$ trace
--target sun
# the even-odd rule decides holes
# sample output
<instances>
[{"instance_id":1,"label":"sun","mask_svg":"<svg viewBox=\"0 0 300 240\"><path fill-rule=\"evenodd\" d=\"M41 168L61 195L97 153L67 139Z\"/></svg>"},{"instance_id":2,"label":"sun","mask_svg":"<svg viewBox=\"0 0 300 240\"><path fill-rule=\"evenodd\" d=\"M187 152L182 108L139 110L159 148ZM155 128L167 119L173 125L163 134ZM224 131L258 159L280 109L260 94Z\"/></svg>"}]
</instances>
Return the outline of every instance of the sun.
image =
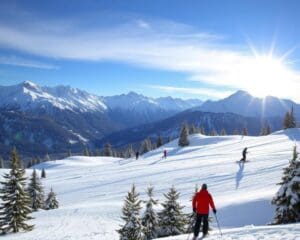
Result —
<instances>
[{"instance_id":1,"label":"sun","mask_svg":"<svg viewBox=\"0 0 300 240\"><path fill-rule=\"evenodd\" d=\"M270 95L275 96L282 96L284 92L294 90L289 86L293 86L293 82L300 77L291 70L289 66L285 63L283 58L276 58L271 55L256 55L249 58L245 61L237 66L238 68L236 72L237 74L237 78L243 79L243 87L248 91L255 96L260 97L265 97Z\"/></svg>"}]
</instances>

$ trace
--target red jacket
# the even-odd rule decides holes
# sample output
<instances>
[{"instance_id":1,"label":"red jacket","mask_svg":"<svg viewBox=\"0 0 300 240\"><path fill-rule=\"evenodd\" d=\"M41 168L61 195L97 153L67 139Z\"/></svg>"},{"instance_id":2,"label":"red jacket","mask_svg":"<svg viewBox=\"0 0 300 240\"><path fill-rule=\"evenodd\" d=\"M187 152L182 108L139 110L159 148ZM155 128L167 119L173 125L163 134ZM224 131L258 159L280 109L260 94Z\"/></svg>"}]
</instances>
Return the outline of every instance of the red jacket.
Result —
<instances>
[{"instance_id":1,"label":"red jacket","mask_svg":"<svg viewBox=\"0 0 300 240\"><path fill-rule=\"evenodd\" d=\"M198 214L208 214L209 212L209 205L212 209L216 209L214 204L212 196L209 194L207 190L202 190L197 193L196 194L193 199L192 203L193 205L193 209L195 209Z\"/></svg>"}]
</instances>

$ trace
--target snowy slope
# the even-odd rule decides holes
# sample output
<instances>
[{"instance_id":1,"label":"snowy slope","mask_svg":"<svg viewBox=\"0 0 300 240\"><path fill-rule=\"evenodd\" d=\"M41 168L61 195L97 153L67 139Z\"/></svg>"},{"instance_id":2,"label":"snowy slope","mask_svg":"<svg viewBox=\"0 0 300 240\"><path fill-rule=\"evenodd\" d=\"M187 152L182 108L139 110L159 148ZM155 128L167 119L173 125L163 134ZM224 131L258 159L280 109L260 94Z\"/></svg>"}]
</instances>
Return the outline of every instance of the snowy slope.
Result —
<instances>
[{"instance_id":1,"label":"snowy slope","mask_svg":"<svg viewBox=\"0 0 300 240\"><path fill-rule=\"evenodd\" d=\"M268 136L256 137L226 136L209 137L200 135L190 136L191 146L184 148L177 148L177 141L172 142L159 149L148 153L139 160L96 157L73 157L55 162L43 163L39 168L46 167L47 178L43 180L48 189L52 186L58 195L61 205L60 209L49 211L41 211L33 214L35 218L32 222L37 226L32 232L6 235L3 239L43 240L73 240L96 239L107 240L118 239L118 235L115 231L121 223L120 216L124 198L132 183L136 184L137 190L141 192L141 198L145 199L145 190L149 184L154 184L157 198L163 201L162 195L173 184L181 193L181 203L187 206L185 212L191 212L190 200L195 184L207 183L210 191L214 197L220 222L223 228L242 227L246 225L264 225L270 222L273 216L273 209L270 202L278 188L277 184L282 174L282 168L286 166L292 154L292 146L300 143L300 129L281 131ZM223 239L268 239L268 234L275 237L284 235L283 239L295 239L299 232L300 225L291 225L276 227L250 227L239 229L229 229L224 232L229 236ZM243 167L235 162L241 158L241 151L246 145L250 150L249 156L250 162ZM161 159L163 149L167 149L169 153L168 159ZM216 230L212 234L211 239L219 239ZM186 235L182 237L168 239L186 239Z\"/></svg>"}]
</instances>

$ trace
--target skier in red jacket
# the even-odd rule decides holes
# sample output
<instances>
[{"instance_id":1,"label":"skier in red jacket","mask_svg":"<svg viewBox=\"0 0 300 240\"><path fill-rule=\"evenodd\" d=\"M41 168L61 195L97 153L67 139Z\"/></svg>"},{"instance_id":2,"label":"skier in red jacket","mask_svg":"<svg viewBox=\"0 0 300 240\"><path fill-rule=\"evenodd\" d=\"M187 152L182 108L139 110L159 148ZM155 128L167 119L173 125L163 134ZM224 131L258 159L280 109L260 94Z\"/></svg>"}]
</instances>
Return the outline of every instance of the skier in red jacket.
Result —
<instances>
[{"instance_id":1,"label":"skier in red jacket","mask_svg":"<svg viewBox=\"0 0 300 240\"><path fill-rule=\"evenodd\" d=\"M214 214L216 214L216 210L213 199L209 192L207 190L207 185L203 183L201 190L197 193L195 195L192 202L193 207L193 211L197 214L196 219L196 221L194 229L194 240L196 240L199 234L201 223L203 219L203 228L202 230L204 238L207 235L208 231L208 225L209 205L213 210Z\"/></svg>"}]
</instances>

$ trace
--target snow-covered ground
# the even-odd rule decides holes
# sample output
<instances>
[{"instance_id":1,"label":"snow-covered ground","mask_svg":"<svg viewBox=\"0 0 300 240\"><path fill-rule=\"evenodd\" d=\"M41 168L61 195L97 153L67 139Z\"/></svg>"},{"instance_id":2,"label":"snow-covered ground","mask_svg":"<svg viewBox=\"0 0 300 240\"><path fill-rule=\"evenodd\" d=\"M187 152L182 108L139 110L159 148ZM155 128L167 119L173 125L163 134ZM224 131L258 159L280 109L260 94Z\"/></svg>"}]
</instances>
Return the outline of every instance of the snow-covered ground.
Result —
<instances>
[{"instance_id":1,"label":"snow-covered ground","mask_svg":"<svg viewBox=\"0 0 300 240\"><path fill-rule=\"evenodd\" d=\"M146 198L145 190L151 183L155 188L156 196L160 201L164 200L162 194L168 191L169 187L173 185L181 192L180 202L186 206L185 212L191 212L191 197L194 191L195 184L200 185L205 182L214 198L218 213L219 220L224 231L223 239L298 239L300 235L300 225L252 227L244 225L265 225L272 220L274 210L270 203L272 198L279 187L276 183L280 181L282 170L291 158L293 145L300 143L300 129L281 131L268 136L257 137L225 136L210 137L199 135L190 136L191 146L183 148L177 148L177 141L172 142L156 150L146 154L138 160L97 157L73 157L63 160L44 163L38 166L39 169L46 168L47 179L42 180L48 191L51 186L57 194L61 205L59 209L48 211L40 211L33 214L35 227L32 232L6 235L3 239L42 240L79 240L92 239L111 240L118 239L118 235L115 230L119 228L121 209L125 195L133 183L135 183L142 199ZM248 147L249 152L248 156L250 161L243 166L236 163L241 157L241 153L244 147ZM210 239L220 239L217 229L210 234ZM168 159L161 159L163 149L168 149ZM168 239L186 239L187 235ZM29 175L31 170L26 171Z\"/></svg>"}]
</instances>

